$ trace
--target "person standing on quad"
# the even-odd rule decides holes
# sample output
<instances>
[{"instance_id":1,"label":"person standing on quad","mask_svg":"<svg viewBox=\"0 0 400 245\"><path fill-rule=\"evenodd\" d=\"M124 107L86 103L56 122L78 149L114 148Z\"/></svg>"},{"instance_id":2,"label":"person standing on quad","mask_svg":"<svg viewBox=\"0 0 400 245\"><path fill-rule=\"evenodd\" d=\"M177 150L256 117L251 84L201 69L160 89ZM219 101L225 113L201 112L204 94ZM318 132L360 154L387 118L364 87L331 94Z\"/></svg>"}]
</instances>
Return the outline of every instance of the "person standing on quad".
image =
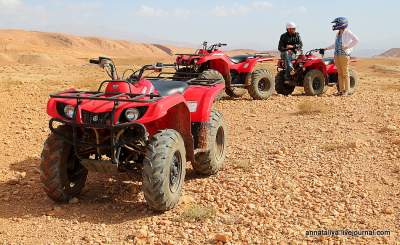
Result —
<instances>
[{"instance_id":1,"label":"person standing on quad","mask_svg":"<svg viewBox=\"0 0 400 245\"><path fill-rule=\"evenodd\" d=\"M334 49L334 61L337 68L338 74L338 85L339 90L336 95L341 95L345 96L349 95L350 83L349 67L350 57L352 50L359 42L359 38L351 32L348 28L348 20L344 17L339 17L330 22L334 24L332 28L334 31L338 31L336 36L335 43L324 49L329 50Z\"/></svg>"},{"instance_id":2,"label":"person standing on quad","mask_svg":"<svg viewBox=\"0 0 400 245\"><path fill-rule=\"evenodd\" d=\"M286 70L285 78L289 80L290 79L290 75L294 72L293 69L292 61L294 58L295 53L296 55L296 51L301 50L303 45L300 35L296 30L296 24L292 22L288 22L290 23L287 23L286 28L287 32L281 35L278 48L281 53L281 57L284 61L287 69Z\"/></svg>"}]
</instances>

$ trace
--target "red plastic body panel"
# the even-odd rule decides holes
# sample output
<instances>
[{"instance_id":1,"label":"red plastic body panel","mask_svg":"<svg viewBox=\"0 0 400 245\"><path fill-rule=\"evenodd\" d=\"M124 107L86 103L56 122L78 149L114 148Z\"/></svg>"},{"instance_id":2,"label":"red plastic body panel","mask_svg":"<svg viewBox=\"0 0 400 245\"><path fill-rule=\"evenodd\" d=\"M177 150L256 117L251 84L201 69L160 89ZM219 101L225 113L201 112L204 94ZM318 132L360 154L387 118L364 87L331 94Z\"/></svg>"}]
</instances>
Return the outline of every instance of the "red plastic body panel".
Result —
<instances>
[{"instance_id":1,"label":"red plastic body panel","mask_svg":"<svg viewBox=\"0 0 400 245\"><path fill-rule=\"evenodd\" d=\"M239 73L249 73L253 72L254 68L257 63L268 62L274 60L271 58L265 58L261 57L249 58L240 63L233 63L229 56L225 55L222 51L217 50L209 55L205 56L199 58L196 64L199 66L203 64L208 63L210 68L218 71L225 77L229 75L231 70L235 70Z\"/></svg>"},{"instance_id":2,"label":"red plastic body panel","mask_svg":"<svg viewBox=\"0 0 400 245\"><path fill-rule=\"evenodd\" d=\"M153 126L147 130L151 134L165 127L162 125L170 125L171 117L177 119L172 121L175 122L185 120L190 124L192 122L207 122L216 96L224 89L224 84L217 84L212 86L203 86L195 85L189 86L183 94L177 93L173 95L163 97L153 102L119 102L115 110L114 124L117 124L122 112L127 108L144 107L148 107L143 116L136 121L145 125ZM113 110L114 105L114 101L107 101L83 99L91 94L83 94L79 108L76 115L76 123L82 124L81 110L97 113L109 112ZM108 92L131 93L151 89L152 85L150 81L144 79L136 84L145 86L143 88L133 85L129 85L125 82L119 81L108 83L106 90ZM76 106L78 100L74 99L51 98L48 102L47 108L47 112L50 117L64 120L68 120L57 112L57 103L61 103ZM197 110L189 113L188 101L197 103ZM71 89L65 91L65 95L75 90ZM165 117L173 110L172 116ZM144 97L143 100L148 100L150 97ZM187 114L189 117L182 116ZM101 97L108 97L106 95ZM169 122L162 122L164 120Z\"/></svg>"},{"instance_id":3,"label":"red plastic body panel","mask_svg":"<svg viewBox=\"0 0 400 245\"><path fill-rule=\"evenodd\" d=\"M184 96L185 100L189 103L197 102L197 106L196 111L191 112L191 122L208 122L212 107L215 99L218 94L225 89L224 84L218 84L209 87L199 86L191 86L185 91Z\"/></svg>"},{"instance_id":4,"label":"red plastic body panel","mask_svg":"<svg viewBox=\"0 0 400 245\"><path fill-rule=\"evenodd\" d=\"M225 78L229 77L230 71L234 70L238 73L249 73L253 72L254 68L257 63L272 61L274 59L270 58L260 57L250 58L240 63L235 63L225 54L220 50L215 50L211 52L202 49L197 51L197 55L181 55L177 57L176 61L178 65L195 65L199 67L204 64L208 64L208 68L216 70L220 72Z\"/></svg>"}]
</instances>

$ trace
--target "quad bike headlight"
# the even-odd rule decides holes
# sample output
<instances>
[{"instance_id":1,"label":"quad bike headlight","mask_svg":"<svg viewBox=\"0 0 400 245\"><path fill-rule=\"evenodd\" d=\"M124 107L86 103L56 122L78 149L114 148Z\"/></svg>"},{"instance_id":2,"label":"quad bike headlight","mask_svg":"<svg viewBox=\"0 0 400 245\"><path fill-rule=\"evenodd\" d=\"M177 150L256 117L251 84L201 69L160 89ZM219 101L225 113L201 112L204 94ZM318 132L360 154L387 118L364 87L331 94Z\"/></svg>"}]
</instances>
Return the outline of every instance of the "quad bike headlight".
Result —
<instances>
[{"instance_id":1,"label":"quad bike headlight","mask_svg":"<svg viewBox=\"0 0 400 245\"><path fill-rule=\"evenodd\" d=\"M140 111L138 109L134 108L130 108L125 111L125 116L128 121L133 121L137 120L140 116Z\"/></svg>"},{"instance_id":2,"label":"quad bike headlight","mask_svg":"<svg viewBox=\"0 0 400 245\"><path fill-rule=\"evenodd\" d=\"M72 119L74 115L75 111L75 110L74 106L68 105L67 104L64 108L64 114L67 118Z\"/></svg>"}]
</instances>

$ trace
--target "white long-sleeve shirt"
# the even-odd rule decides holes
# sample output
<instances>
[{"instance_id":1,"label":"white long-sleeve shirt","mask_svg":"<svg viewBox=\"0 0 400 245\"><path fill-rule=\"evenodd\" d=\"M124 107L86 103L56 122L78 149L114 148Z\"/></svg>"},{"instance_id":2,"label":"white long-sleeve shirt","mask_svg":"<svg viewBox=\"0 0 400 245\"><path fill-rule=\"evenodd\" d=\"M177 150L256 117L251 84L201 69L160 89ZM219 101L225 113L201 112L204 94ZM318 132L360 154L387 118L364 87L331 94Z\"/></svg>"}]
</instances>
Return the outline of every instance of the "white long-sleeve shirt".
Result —
<instances>
[{"instance_id":1,"label":"white long-sleeve shirt","mask_svg":"<svg viewBox=\"0 0 400 245\"><path fill-rule=\"evenodd\" d=\"M359 38L353 33L348 29L345 29L343 33L342 34L342 43L345 50L347 54L350 54L353 50L353 49L359 42ZM335 43L325 49L330 50L331 50L335 48Z\"/></svg>"}]
</instances>

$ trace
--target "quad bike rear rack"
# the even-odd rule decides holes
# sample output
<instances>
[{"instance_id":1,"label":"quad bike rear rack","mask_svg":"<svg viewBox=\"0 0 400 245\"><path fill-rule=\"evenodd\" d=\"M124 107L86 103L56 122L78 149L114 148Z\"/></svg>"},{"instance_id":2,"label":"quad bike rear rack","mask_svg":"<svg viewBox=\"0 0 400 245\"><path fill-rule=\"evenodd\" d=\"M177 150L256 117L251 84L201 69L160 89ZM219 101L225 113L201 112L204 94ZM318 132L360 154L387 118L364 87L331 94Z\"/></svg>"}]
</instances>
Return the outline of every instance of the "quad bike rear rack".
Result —
<instances>
[{"instance_id":1,"label":"quad bike rear rack","mask_svg":"<svg viewBox=\"0 0 400 245\"><path fill-rule=\"evenodd\" d=\"M200 54L186 53L178 53L174 55L179 56L207 56L204 54Z\"/></svg>"},{"instance_id":2,"label":"quad bike rear rack","mask_svg":"<svg viewBox=\"0 0 400 245\"><path fill-rule=\"evenodd\" d=\"M223 82L219 79L208 79L198 78L196 77L202 73L196 73L176 72L162 72L155 76L146 76L145 79L152 80L166 80L166 82L175 80L182 81L182 80L189 85L206 86L213 86ZM175 76L177 75L183 75L181 76ZM188 80L183 80L183 79L187 79Z\"/></svg>"}]
</instances>

